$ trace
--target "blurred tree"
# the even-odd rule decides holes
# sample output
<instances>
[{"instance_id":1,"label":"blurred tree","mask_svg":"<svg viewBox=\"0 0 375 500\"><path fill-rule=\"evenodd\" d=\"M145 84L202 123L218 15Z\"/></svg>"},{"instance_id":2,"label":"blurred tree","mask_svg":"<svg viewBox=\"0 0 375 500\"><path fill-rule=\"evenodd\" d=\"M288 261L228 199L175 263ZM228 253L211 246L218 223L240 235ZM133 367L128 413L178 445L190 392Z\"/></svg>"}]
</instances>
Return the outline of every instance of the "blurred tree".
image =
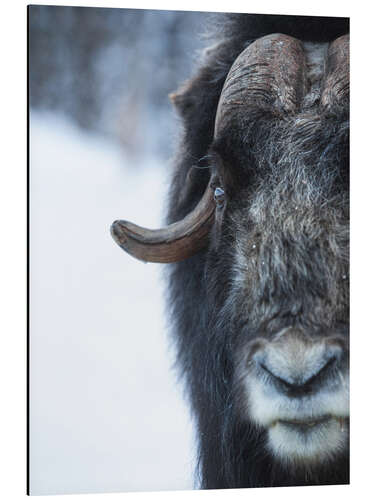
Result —
<instances>
[{"instance_id":1,"label":"blurred tree","mask_svg":"<svg viewBox=\"0 0 375 500\"><path fill-rule=\"evenodd\" d=\"M42 6L29 6L29 91L31 108L65 113L82 127L109 135L119 140L131 152L141 151L168 157L171 153L175 123L167 96L191 73L194 56L203 43L199 36L208 18L206 13L121 9Z\"/></svg>"}]
</instances>

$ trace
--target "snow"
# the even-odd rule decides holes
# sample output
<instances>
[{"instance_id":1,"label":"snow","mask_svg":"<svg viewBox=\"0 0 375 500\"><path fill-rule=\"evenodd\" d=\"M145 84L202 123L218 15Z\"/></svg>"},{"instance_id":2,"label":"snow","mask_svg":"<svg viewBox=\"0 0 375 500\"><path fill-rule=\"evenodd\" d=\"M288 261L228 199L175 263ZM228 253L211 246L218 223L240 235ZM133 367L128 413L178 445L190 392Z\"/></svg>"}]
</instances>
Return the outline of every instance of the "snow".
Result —
<instances>
[{"instance_id":1,"label":"snow","mask_svg":"<svg viewBox=\"0 0 375 500\"><path fill-rule=\"evenodd\" d=\"M166 195L168 169L153 158L131 159L116 144L100 136L83 132L62 116L33 112L30 121L30 485L32 494L49 494L192 489L195 457L191 416L172 367L174 359L169 343L167 320L164 316L162 265L141 263L125 254L110 238L109 227L113 220L123 218L152 227L160 226Z\"/></svg>"}]
</instances>

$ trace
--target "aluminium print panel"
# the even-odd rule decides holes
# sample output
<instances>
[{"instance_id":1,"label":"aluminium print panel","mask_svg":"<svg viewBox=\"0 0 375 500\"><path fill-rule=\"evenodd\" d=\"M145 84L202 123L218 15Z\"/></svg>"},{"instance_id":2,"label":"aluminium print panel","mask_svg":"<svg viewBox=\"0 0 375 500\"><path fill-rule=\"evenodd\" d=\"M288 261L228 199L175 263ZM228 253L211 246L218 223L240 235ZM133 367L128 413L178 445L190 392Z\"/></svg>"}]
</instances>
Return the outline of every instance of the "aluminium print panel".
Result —
<instances>
[{"instance_id":1,"label":"aluminium print panel","mask_svg":"<svg viewBox=\"0 0 375 500\"><path fill-rule=\"evenodd\" d=\"M28 6L29 57L29 427L28 482L31 495L340 484L349 484L349 22L347 18L187 12L72 7Z\"/></svg>"}]
</instances>

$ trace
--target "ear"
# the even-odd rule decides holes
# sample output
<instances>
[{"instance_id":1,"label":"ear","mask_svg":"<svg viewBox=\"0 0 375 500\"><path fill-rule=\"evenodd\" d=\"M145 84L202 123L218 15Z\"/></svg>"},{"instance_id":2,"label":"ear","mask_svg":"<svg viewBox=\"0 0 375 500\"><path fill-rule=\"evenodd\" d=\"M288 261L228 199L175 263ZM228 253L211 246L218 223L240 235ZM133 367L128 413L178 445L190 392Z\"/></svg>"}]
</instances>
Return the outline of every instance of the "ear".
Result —
<instances>
[{"instance_id":1,"label":"ear","mask_svg":"<svg viewBox=\"0 0 375 500\"><path fill-rule=\"evenodd\" d=\"M179 158L176 164L175 176L170 204L169 221L174 222L180 219L192 210L203 195L203 191L209 180L209 174L207 154L213 139L216 111L219 98L226 76L234 59L241 50L241 46L236 46L234 50L228 42L220 42L203 52L201 60L193 77L187 81L176 91L171 93L169 97L181 118L182 129ZM195 168L199 162L199 168Z\"/></svg>"},{"instance_id":2,"label":"ear","mask_svg":"<svg viewBox=\"0 0 375 500\"><path fill-rule=\"evenodd\" d=\"M182 84L176 91L168 95L170 99L180 116L188 121L192 115L197 114L201 117L207 112L215 112L218 99L222 87L234 57L233 51L228 49L228 42L220 42L204 50L201 55L201 59L198 70L193 77Z\"/></svg>"},{"instance_id":3,"label":"ear","mask_svg":"<svg viewBox=\"0 0 375 500\"><path fill-rule=\"evenodd\" d=\"M185 117L194 106L194 99L192 91L192 86L193 88L195 78L186 82L176 91L169 94L169 98L171 102L176 109L180 116Z\"/></svg>"}]
</instances>

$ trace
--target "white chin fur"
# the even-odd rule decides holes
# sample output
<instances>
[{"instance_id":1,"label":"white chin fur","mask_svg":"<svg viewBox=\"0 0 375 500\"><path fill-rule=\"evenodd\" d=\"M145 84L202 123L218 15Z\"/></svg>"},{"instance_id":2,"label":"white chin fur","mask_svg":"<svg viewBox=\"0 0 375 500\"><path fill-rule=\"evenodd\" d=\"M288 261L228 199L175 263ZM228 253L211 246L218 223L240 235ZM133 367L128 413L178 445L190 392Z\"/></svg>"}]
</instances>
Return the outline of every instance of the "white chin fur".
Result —
<instances>
[{"instance_id":1,"label":"white chin fur","mask_svg":"<svg viewBox=\"0 0 375 500\"><path fill-rule=\"evenodd\" d=\"M247 398L247 417L258 426L267 430L268 438L268 448L272 455L280 461L289 465L307 465L320 464L334 457L347 447L348 441L349 393L348 388L349 381L347 374L335 386L313 395L300 398L290 398L280 393L263 381L250 376L245 378L245 391ZM332 417L316 425L301 427L297 425L286 424L281 421L316 421L330 416Z\"/></svg>"},{"instance_id":2,"label":"white chin fur","mask_svg":"<svg viewBox=\"0 0 375 500\"><path fill-rule=\"evenodd\" d=\"M321 464L333 458L346 447L348 438L348 426L337 420L332 418L329 420L303 431L296 427L280 422L276 423L268 429L268 447L273 456L281 461L291 465L310 464L308 465Z\"/></svg>"},{"instance_id":3,"label":"white chin fur","mask_svg":"<svg viewBox=\"0 0 375 500\"><path fill-rule=\"evenodd\" d=\"M275 422L279 420L291 420L296 419L300 420L318 418L324 415L333 415L339 418L345 418L349 416L349 394L348 390L349 382L347 374L342 379L335 388L324 390L315 395L301 398L289 398L277 392L273 387L266 384L262 381L249 377L245 379L245 388L248 401L248 413L251 419L257 424L262 427L269 427Z\"/></svg>"}]
</instances>

